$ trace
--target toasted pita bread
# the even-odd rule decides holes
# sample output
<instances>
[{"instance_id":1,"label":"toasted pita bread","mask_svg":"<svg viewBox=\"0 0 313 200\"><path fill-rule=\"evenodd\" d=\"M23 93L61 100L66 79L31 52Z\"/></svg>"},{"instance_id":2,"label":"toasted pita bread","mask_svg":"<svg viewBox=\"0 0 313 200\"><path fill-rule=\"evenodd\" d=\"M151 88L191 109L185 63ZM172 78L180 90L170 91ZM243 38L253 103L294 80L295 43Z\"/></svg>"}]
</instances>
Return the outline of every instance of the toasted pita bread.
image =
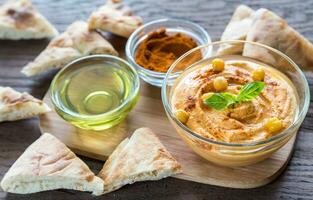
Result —
<instances>
[{"instance_id":1,"label":"toasted pita bread","mask_svg":"<svg viewBox=\"0 0 313 200\"><path fill-rule=\"evenodd\" d=\"M154 133L149 128L140 128L134 132L130 139L127 138L119 144L119 145L109 157L99 175L104 181L104 194L118 189L125 185L140 181L153 180L158 180L181 172L181 166L170 154L161 143Z\"/></svg>"},{"instance_id":2,"label":"toasted pita bread","mask_svg":"<svg viewBox=\"0 0 313 200\"><path fill-rule=\"evenodd\" d=\"M24 152L16 161L5 175L1 182L2 189L7 192L14 193L25 194L57 189L69 189L92 192L97 195L103 191L103 181L92 173L86 164L81 160L69 149L61 142L51 134L45 133L25 150Z\"/></svg>"},{"instance_id":3,"label":"toasted pita bread","mask_svg":"<svg viewBox=\"0 0 313 200\"><path fill-rule=\"evenodd\" d=\"M229 23L226 27L221 37L221 41L234 40L245 40L248 32L251 26L254 12L254 10L253 10L247 6L243 5L239 5L241 6L238 6L233 15ZM233 45L223 45L219 50L219 54L241 54L243 50L243 45L240 43L236 43Z\"/></svg>"},{"instance_id":4,"label":"toasted pita bread","mask_svg":"<svg viewBox=\"0 0 313 200\"><path fill-rule=\"evenodd\" d=\"M70 25L66 31L57 37L52 40L47 47L34 61L29 63L22 69L22 73L28 76L32 76L48 70L54 68L61 68L66 64L76 59L87 55L94 54L105 54L118 55L118 54L111 44L96 31L89 31L87 23L82 21L77 21Z\"/></svg>"},{"instance_id":5,"label":"toasted pita bread","mask_svg":"<svg viewBox=\"0 0 313 200\"><path fill-rule=\"evenodd\" d=\"M16 91L9 87L1 87L0 85L0 122L5 121L11 121L23 119L32 117L36 115L42 114L50 111L50 108L43 102L42 101L35 98L27 93L21 93Z\"/></svg>"},{"instance_id":6,"label":"toasted pita bread","mask_svg":"<svg viewBox=\"0 0 313 200\"><path fill-rule=\"evenodd\" d=\"M313 44L287 24L286 21L272 12L266 9L259 9L254 15L252 26L251 26L246 39L248 41L258 42L272 47L282 52L291 58L295 62L299 65L304 68L313 67ZM245 44L243 52L243 55L255 58L274 64L278 61L273 54L269 52L265 49L249 44Z\"/></svg>"},{"instance_id":7,"label":"toasted pita bread","mask_svg":"<svg viewBox=\"0 0 313 200\"><path fill-rule=\"evenodd\" d=\"M142 23L142 18L138 16L134 16L131 10L128 6L124 5L121 0L109 0L105 5L101 7L97 10L92 13L89 19L88 23L90 29L98 29L104 31L108 31L123 37L129 37L133 31L139 27Z\"/></svg>"},{"instance_id":8,"label":"toasted pita bread","mask_svg":"<svg viewBox=\"0 0 313 200\"><path fill-rule=\"evenodd\" d=\"M6 3L0 7L0 39L9 39L13 40L26 39L31 39L50 38L58 35L58 32L49 21L36 10L33 7L29 0L11 0Z\"/></svg>"}]
</instances>

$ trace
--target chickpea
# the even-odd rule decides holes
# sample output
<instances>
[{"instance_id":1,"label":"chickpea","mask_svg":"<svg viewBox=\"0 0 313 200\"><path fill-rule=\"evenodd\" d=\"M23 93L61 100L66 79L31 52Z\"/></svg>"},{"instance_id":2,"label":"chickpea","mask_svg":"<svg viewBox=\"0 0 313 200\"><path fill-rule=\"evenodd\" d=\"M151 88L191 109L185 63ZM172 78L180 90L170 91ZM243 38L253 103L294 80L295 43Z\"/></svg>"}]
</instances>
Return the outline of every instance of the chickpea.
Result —
<instances>
[{"instance_id":1,"label":"chickpea","mask_svg":"<svg viewBox=\"0 0 313 200\"><path fill-rule=\"evenodd\" d=\"M266 131L267 130L270 133L275 133L281 130L283 127L282 121L276 117L272 117L274 118L270 118L267 123L266 123L264 127Z\"/></svg>"},{"instance_id":2,"label":"chickpea","mask_svg":"<svg viewBox=\"0 0 313 200\"><path fill-rule=\"evenodd\" d=\"M185 124L188 120L189 118L189 114L185 111L181 109L180 109L176 111L175 114L176 118L181 122Z\"/></svg>"},{"instance_id":3,"label":"chickpea","mask_svg":"<svg viewBox=\"0 0 313 200\"><path fill-rule=\"evenodd\" d=\"M206 93L204 93L201 97L202 101L204 101L212 96L214 93L210 92Z\"/></svg>"},{"instance_id":4,"label":"chickpea","mask_svg":"<svg viewBox=\"0 0 313 200\"><path fill-rule=\"evenodd\" d=\"M219 91L223 91L227 89L228 87L228 83L226 78L224 77L218 77L214 79L213 82L214 89L219 92Z\"/></svg>"},{"instance_id":5,"label":"chickpea","mask_svg":"<svg viewBox=\"0 0 313 200\"><path fill-rule=\"evenodd\" d=\"M220 72L224 70L224 66L225 66L224 60L217 58L216 58L212 60L212 65L214 73L215 72Z\"/></svg>"},{"instance_id":6,"label":"chickpea","mask_svg":"<svg viewBox=\"0 0 313 200\"><path fill-rule=\"evenodd\" d=\"M264 81L265 73L264 69L261 67L260 67L256 69L252 72L252 78L256 81Z\"/></svg>"}]
</instances>

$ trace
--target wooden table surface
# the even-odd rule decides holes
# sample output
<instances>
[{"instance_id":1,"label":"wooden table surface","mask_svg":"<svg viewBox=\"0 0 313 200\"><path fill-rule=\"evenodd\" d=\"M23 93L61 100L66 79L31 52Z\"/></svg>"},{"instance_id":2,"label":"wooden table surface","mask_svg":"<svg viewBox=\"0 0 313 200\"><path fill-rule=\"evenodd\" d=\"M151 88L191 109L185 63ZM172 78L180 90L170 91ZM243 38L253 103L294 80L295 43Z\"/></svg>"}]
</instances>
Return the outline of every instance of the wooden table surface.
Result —
<instances>
[{"instance_id":1,"label":"wooden table surface","mask_svg":"<svg viewBox=\"0 0 313 200\"><path fill-rule=\"evenodd\" d=\"M30 195L17 195L4 193L0 189L0 199L52 199L74 200L87 199L132 199L136 200L143 199L160 199L164 200L173 199L195 200L214 199L303 199L313 199L313 104L312 97L309 112L299 132L293 157L284 173L275 181L263 187L249 190L229 189L168 178L160 181L138 183L124 187L118 191L98 197L94 197L87 193L63 190L39 193ZM191 20L203 26L209 33L213 40L218 40L237 5L244 3L256 9L262 7L270 9L286 19L288 23L313 42L313 1L307 0L277 0L273 1L265 0L244 1L234 0L129 0L125 2L147 21L160 18L170 17ZM47 90L55 72L48 73L34 78L26 78L20 71L23 65L32 60L48 44L47 40L31 41L0 41L0 85L12 87L20 91L26 91L38 98L42 98ZM1 123L0 128L0 177L1 179L7 170L25 149L29 145L40 136L37 117L33 119ZM63 31L72 22L77 19L86 20L90 13L98 6L103 5L103 0L33 0L34 5L56 26L59 31ZM101 168L103 163L87 158L82 158L96 174ZM113 37L113 45L120 50L124 49L125 38ZM313 72L306 72L312 94ZM0 0L1 4L5 0Z\"/></svg>"}]
</instances>

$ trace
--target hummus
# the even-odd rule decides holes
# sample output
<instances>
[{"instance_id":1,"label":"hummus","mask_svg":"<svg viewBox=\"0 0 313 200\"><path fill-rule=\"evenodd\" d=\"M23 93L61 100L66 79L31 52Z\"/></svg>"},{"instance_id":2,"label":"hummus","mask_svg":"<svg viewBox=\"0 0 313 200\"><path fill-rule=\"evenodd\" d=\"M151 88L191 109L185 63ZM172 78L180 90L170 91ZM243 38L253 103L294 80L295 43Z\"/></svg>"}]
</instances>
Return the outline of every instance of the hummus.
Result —
<instances>
[{"instance_id":1,"label":"hummus","mask_svg":"<svg viewBox=\"0 0 313 200\"><path fill-rule=\"evenodd\" d=\"M247 143L254 142L266 139L280 132L285 129L292 123L297 112L297 94L291 81L283 74L277 70L269 66L247 60L230 59L225 61L225 67L223 71L218 73L214 73L211 64L205 63L187 70L174 83L171 103L174 110L184 110L190 115L185 125L194 132L204 137L217 141L231 143ZM215 78L220 76L226 78L228 83L227 92L238 94L241 87L246 84L253 81L251 73L261 65L265 72L265 87L259 96L248 102L244 102L227 108L222 110L216 110L204 104L201 96L205 93L214 92L213 81ZM267 122L273 117L281 119L283 129L276 133L269 133L264 127Z\"/></svg>"}]
</instances>

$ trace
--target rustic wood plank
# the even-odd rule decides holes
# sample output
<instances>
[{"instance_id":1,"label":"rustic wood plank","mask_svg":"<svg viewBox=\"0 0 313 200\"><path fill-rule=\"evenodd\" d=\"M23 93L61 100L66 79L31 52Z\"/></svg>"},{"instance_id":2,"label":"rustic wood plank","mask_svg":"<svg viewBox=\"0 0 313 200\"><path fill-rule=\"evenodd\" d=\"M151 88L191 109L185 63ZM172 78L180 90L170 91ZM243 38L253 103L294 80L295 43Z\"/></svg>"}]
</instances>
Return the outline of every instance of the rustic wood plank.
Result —
<instances>
[{"instance_id":1,"label":"rustic wood plank","mask_svg":"<svg viewBox=\"0 0 313 200\"><path fill-rule=\"evenodd\" d=\"M311 107L299 133L293 157L286 171L274 182L264 187L250 190L243 190L229 189L184 181L169 178L162 181L137 183L110 194L98 198L101 199L161 199L165 200L172 199L276 199L312 199L313 171L312 145L313 141L313 104L311 99ZM218 39L229 19L235 7L240 4L241 0L195 0L191 1L187 0L129 0L125 2L148 21L159 18L171 17L187 19L200 24L208 31L214 40ZM26 78L19 72L22 66L35 57L46 45L48 41L42 40L38 41L21 41L17 42L7 41L0 41L0 85L10 86L21 91L27 91L41 99L48 88L54 72L30 79ZM10 166L29 144L39 137L40 133L38 126L38 119L34 119L0 124L0 174L1 178ZM285 18L288 23L313 42L313 1L309 0L277 0L273 1L263 0L243 1L253 8L265 7L274 11ZM103 3L103 0L86 1L82 0L33 0L35 5L61 32L73 21L77 19L86 19L92 10ZM0 192L0 199L93 199L90 194L71 191L54 191L28 195L13 195ZM83 158L96 173L101 167L102 163L91 159ZM307 71L306 75L309 81L311 93L313 92L313 73ZM113 37L115 41L121 38ZM1 4L5 0L0 0Z\"/></svg>"}]
</instances>

